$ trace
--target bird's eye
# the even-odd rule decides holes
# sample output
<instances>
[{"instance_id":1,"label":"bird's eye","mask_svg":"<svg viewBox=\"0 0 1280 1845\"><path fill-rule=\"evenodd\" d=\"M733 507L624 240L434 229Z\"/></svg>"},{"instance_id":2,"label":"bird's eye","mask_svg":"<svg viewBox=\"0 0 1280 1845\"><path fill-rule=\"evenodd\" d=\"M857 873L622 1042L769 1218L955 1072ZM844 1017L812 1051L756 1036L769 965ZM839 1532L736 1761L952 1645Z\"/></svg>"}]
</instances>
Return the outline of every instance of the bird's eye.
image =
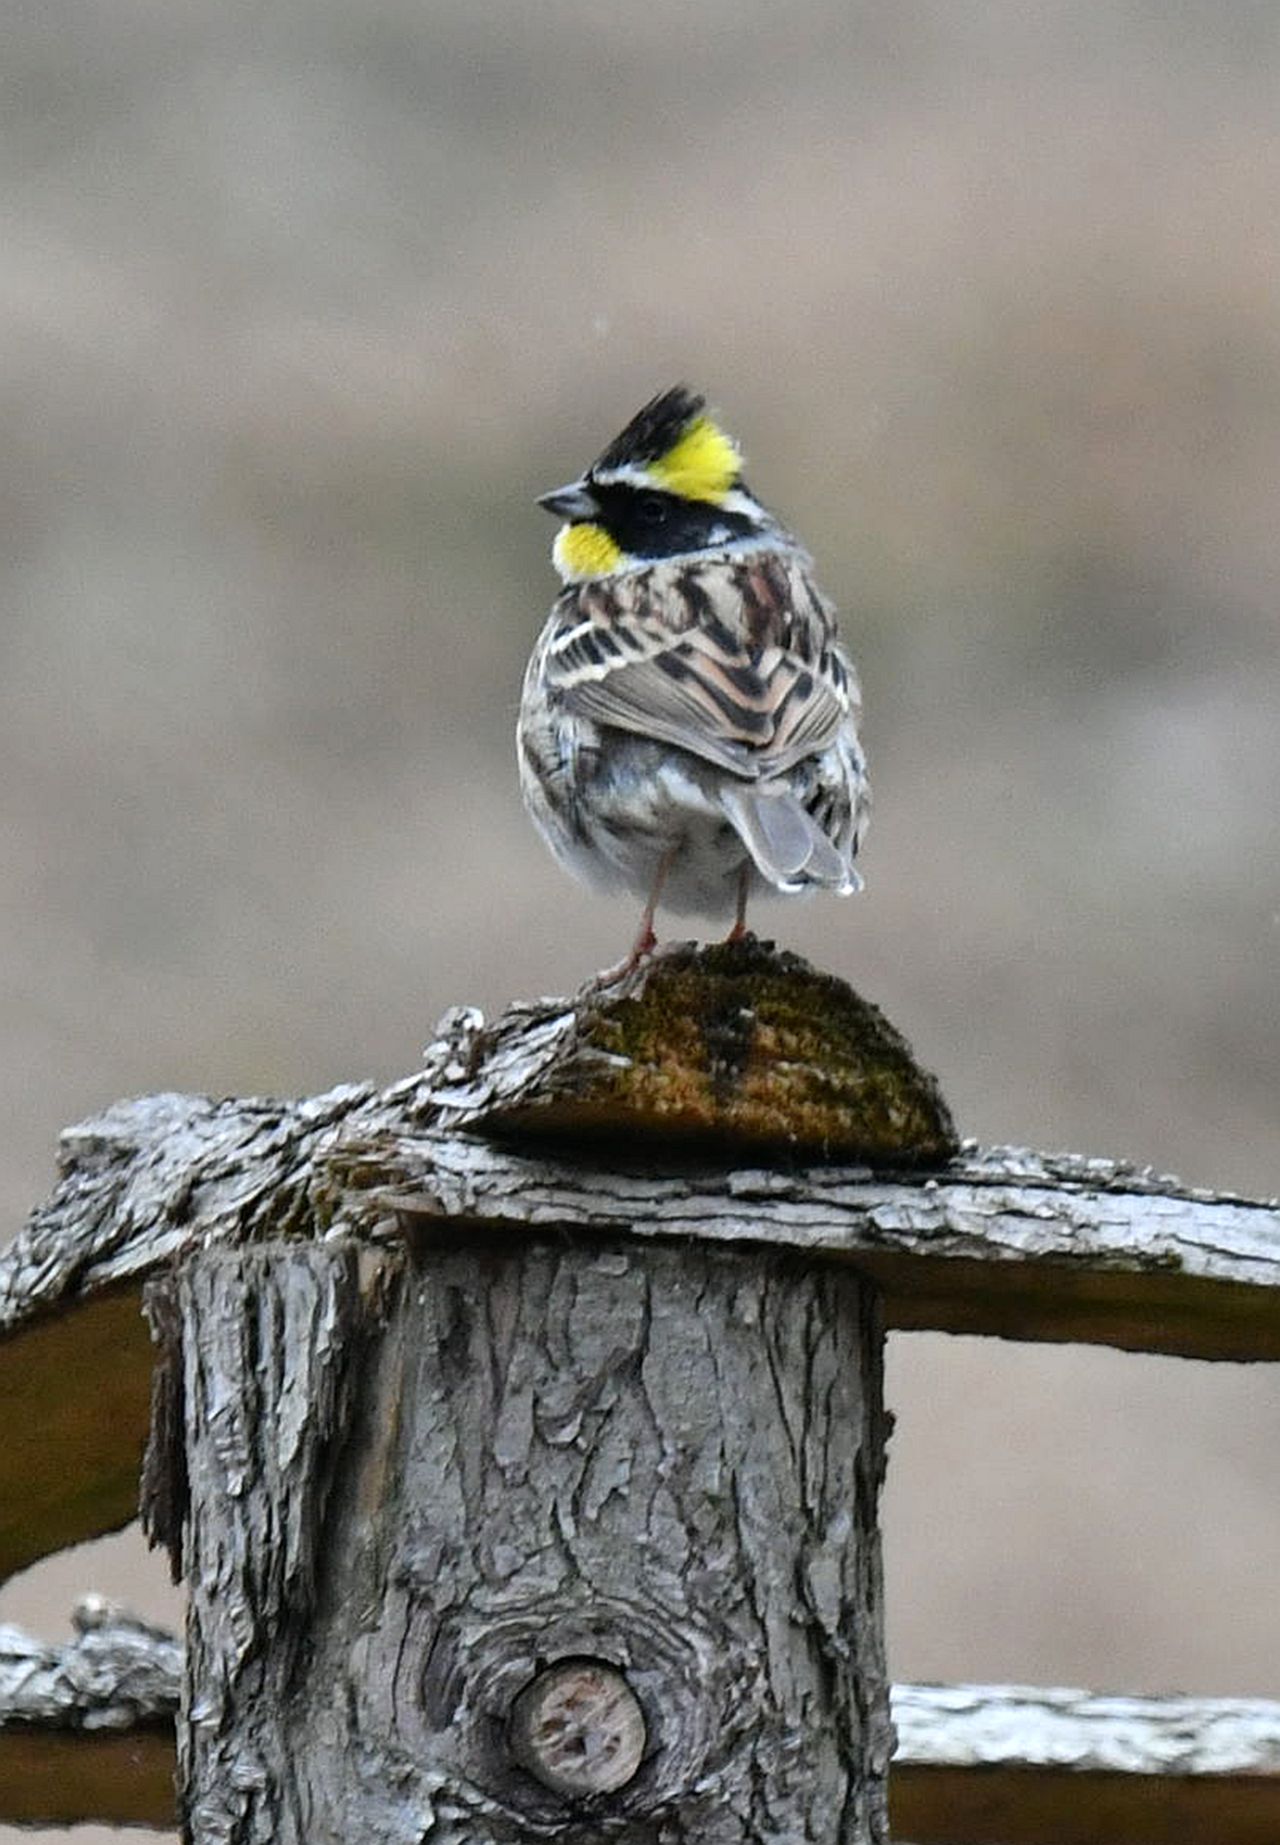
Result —
<instances>
[{"instance_id":1,"label":"bird's eye","mask_svg":"<svg viewBox=\"0 0 1280 1845\"><path fill-rule=\"evenodd\" d=\"M635 508L636 516L645 527L653 528L665 524L669 516L670 507L667 495L657 492L641 491L636 495Z\"/></svg>"}]
</instances>

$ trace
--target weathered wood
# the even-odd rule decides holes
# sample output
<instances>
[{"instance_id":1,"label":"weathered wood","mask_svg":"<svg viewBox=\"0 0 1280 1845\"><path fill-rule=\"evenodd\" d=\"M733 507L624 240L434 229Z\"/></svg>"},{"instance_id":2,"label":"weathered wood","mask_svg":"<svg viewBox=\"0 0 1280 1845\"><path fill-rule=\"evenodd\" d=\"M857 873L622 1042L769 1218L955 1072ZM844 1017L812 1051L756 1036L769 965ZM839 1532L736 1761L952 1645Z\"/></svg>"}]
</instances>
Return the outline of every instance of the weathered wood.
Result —
<instances>
[{"instance_id":1,"label":"weathered wood","mask_svg":"<svg viewBox=\"0 0 1280 1845\"><path fill-rule=\"evenodd\" d=\"M1197 1357L1240 1360L1280 1358L1280 1208L1196 1189L1120 1163L969 1146L938 1174L888 1175L842 1166L713 1170L704 1163L656 1173L638 1150L598 1150L591 1166L435 1122L486 1103L481 1066L468 1058L475 1023L451 1020L423 1072L386 1090L349 1087L294 1104L161 1096L121 1104L63 1136L61 1184L0 1259L0 1578L53 1550L112 1529L132 1516L150 1389L151 1349L140 1313L141 1282L185 1250L241 1246L272 1236L341 1235L376 1247L398 1244L404 1216L610 1236L622 1233L740 1245L768 1244L850 1260L882 1288L888 1327L1114 1345Z\"/></svg>"},{"instance_id":2,"label":"weathered wood","mask_svg":"<svg viewBox=\"0 0 1280 1845\"><path fill-rule=\"evenodd\" d=\"M184 1836L204 1845L286 1837L277 1825L279 1789L294 1782L289 1740L280 1722L312 1639L310 1620L322 1558L336 1450L347 1431L363 1309L357 1249L348 1243L324 1247L293 1245L283 1261L268 1248L198 1255L180 1266L158 1316L168 1339L180 1341L172 1366L175 1400L154 1433L165 1451L148 1455L149 1506L163 1509L162 1540L181 1543L181 1572L188 1585L187 1664L177 1733ZM181 1485L170 1491L160 1480L176 1466Z\"/></svg>"},{"instance_id":3,"label":"weathered wood","mask_svg":"<svg viewBox=\"0 0 1280 1845\"><path fill-rule=\"evenodd\" d=\"M1030 1340L1089 1342L1180 1356L1243 1360L1280 1357L1280 1207L1207 1193L1114 1162L969 1147L942 1173L909 1180L845 1168L707 1170L655 1174L639 1164L590 1168L529 1157L468 1137L418 1133L363 1144L354 1131L331 1156L350 1188L346 1208L365 1214L372 1236L386 1233L377 1221L379 1209L426 1221L455 1216L494 1226L552 1225L591 1236L623 1229L639 1237L768 1246L851 1261L882 1288L889 1328L993 1335Z\"/></svg>"},{"instance_id":4,"label":"weathered wood","mask_svg":"<svg viewBox=\"0 0 1280 1845\"><path fill-rule=\"evenodd\" d=\"M1108 1343L1181 1355L1240 1359L1280 1357L1280 1206L1204 1190L1120 1162L971 1145L937 1174L883 1175L859 1166L653 1170L641 1146L584 1163L421 1123L436 1092L424 1077L382 1092L346 1090L294 1104L161 1097L125 1103L65 1136L66 1175L54 1196L0 1257L0 1347L56 1309L146 1275L185 1250L279 1235L339 1234L374 1243L395 1242L402 1213L571 1231L770 1244L853 1259L885 1286L890 1326ZM9 1401L24 1368L0 1369L0 1404Z\"/></svg>"},{"instance_id":5,"label":"weathered wood","mask_svg":"<svg viewBox=\"0 0 1280 1845\"><path fill-rule=\"evenodd\" d=\"M72 1614L75 1637L69 1645L53 1648L10 1627L0 1627L0 1823L54 1826L99 1818L118 1825L172 1826L174 1813L174 1719L183 1652L174 1637L94 1597L85 1597Z\"/></svg>"},{"instance_id":6,"label":"weathered wood","mask_svg":"<svg viewBox=\"0 0 1280 1845\"><path fill-rule=\"evenodd\" d=\"M896 1685L890 1699L899 1744L890 1774L890 1814L895 1838L959 1845L1081 1845L1121 1839L1156 1845L1272 1845L1280 1835L1280 1704L1264 1700L1120 1697L1022 1686ZM0 1823L67 1824L88 1820L173 1828L173 1720L179 1697L180 1650L173 1638L108 1608L67 1647L57 1648L0 1628Z\"/></svg>"},{"instance_id":7,"label":"weathered wood","mask_svg":"<svg viewBox=\"0 0 1280 1845\"><path fill-rule=\"evenodd\" d=\"M508 1729L512 1760L553 1792L574 1798L616 1792L633 1780L643 1764L649 1740L643 1708L619 1668L598 1660L571 1659L540 1669L513 1701Z\"/></svg>"},{"instance_id":8,"label":"weathered wood","mask_svg":"<svg viewBox=\"0 0 1280 1845\"><path fill-rule=\"evenodd\" d=\"M183 1651L176 1637L97 1596L88 1595L78 1603L72 1613L73 1641L54 1647L8 1625L0 1625L0 1726L27 1725L80 1732L107 1730L124 1732L139 1725L173 1720Z\"/></svg>"},{"instance_id":9,"label":"weathered wood","mask_svg":"<svg viewBox=\"0 0 1280 1845\"><path fill-rule=\"evenodd\" d=\"M1022 1686L908 1686L897 1686L892 1700L900 1747L890 1787L894 1835L924 1845L1128 1845L1273 1845L1280 1836L1280 1704L1258 1700L1125 1697Z\"/></svg>"},{"instance_id":10,"label":"weathered wood","mask_svg":"<svg viewBox=\"0 0 1280 1845\"><path fill-rule=\"evenodd\" d=\"M357 1367L341 1360L363 1308L352 1247L274 1244L253 1252L197 1254L180 1270L186 1457L197 1516L187 1524L191 1698L183 1765L189 1835L204 1845L314 1845L326 1839L508 1845L531 1838L699 1841L704 1845L790 1845L800 1838L863 1845L884 1840L888 1727L876 1507L883 1466L880 1330L873 1296L852 1271L797 1265L788 1255L521 1239L424 1246L387 1298L388 1321ZM644 1714L645 1756L623 1785L591 1795L544 1784L521 1763L517 1706L547 1666L584 1659L622 1676Z\"/></svg>"},{"instance_id":11,"label":"weathered wood","mask_svg":"<svg viewBox=\"0 0 1280 1845\"><path fill-rule=\"evenodd\" d=\"M1257 1699L1135 1696L1023 1685L929 1684L895 1686L892 1709L899 1737L899 1758L919 1768L976 1769L1068 1768L1077 1771L1155 1776L1275 1776L1280 1796L1280 1702Z\"/></svg>"},{"instance_id":12,"label":"weathered wood","mask_svg":"<svg viewBox=\"0 0 1280 1845\"><path fill-rule=\"evenodd\" d=\"M66 1137L60 1188L0 1265L0 1395L25 1408L32 1353L88 1464L72 1505L45 1479L28 1536L9 1543L10 1560L116 1505L127 1440L58 1376L57 1315L121 1311L144 1277L179 1259L150 1300L160 1352L144 1506L190 1584L189 1668L180 1736L184 1827L194 1845L288 1845L358 1836L374 1845L510 1845L529 1838L752 1845L883 1840L888 1745L875 1506L883 1465L881 1287L893 1323L1239 1357L1280 1355L1276 1208L1202 1193L1109 1163L956 1148L945 1104L889 1026L839 984L750 943L738 949L667 955L617 987L513 1010L493 1028L466 1012L448 1016L420 1074L384 1092L350 1087L299 1105L157 1099L119 1107ZM1022 1811L1057 1807L1059 1765L919 1763L896 1786L918 1843L982 1837L997 1776L1041 1777ZM1118 1769L1073 1769L1108 1786ZM130 1351L125 1406L142 1366Z\"/></svg>"},{"instance_id":13,"label":"weathered wood","mask_svg":"<svg viewBox=\"0 0 1280 1845\"><path fill-rule=\"evenodd\" d=\"M874 1011L838 983L752 944L737 975L721 949L666 957L636 986L585 990L573 1000L515 1005L491 1026L465 1007L447 1013L418 1073L384 1090L351 1084L303 1102L223 1101L168 1095L121 1103L62 1135L59 1187L0 1259L0 1340L64 1305L143 1275L190 1248L330 1232L365 1239L394 1238L392 1194L412 1188L414 1210L595 1232L650 1227L654 1234L781 1244L855 1258L888 1286L891 1324L1042 1338L1087 1338L1202 1356L1279 1356L1280 1209L1275 1204L1199 1190L1120 1162L966 1146L931 1172L890 1175L866 1165L797 1163L814 1100L778 1047L786 1037L779 998L797 984L811 994L807 1073L817 1068L821 1000L837 1019L830 1052L848 1077L853 1018ZM659 1024L729 1009L736 980L761 1002L755 1023L773 1023L773 1047L752 1068L772 1072L770 1149L790 1137L792 1157L762 1168L757 1130L730 1133L740 1089L729 1083L720 1098L728 1112L699 1118L723 1131L718 1159L673 1172L672 1122L686 1117L671 1096L654 1101ZM594 1147L591 1170L542 1146L491 1143L517 1126L565 1119L575 1096L588 1116L611 1097L626 1097L627 1144ZM712 1050L692 1072L677 1042L669 1047L685 1091L698 1079L716 1103ZM906 1057L900 1038L885 1027L886 1056ZM825 1133L822 1144L837 1152L848 1140ZM834 1084L847 1101L856 1083ZM0 1368L0 1393L15 1386Z\"/></svg>"},{"instance_id":14,"label":"weathered wood","mask_svg":"<svg viewBox=\"0 0 1280 1845\"><path fill-rule=\"evenodd\" d=\"M907 1043L880 1011L840 980L751 937L696 950L693 944L674 944L611 985L588 984L570 1001L543 1001L512 1008L491 1027L469 1010L448 1015L437 1047L449 1044L449 1081L436 1089L436 1125L508 1134L599 1140L661 1136L667 1155L694 1150L737 1163L782 1152L793 1159L860 1161L883 1167L939 1166L958 1149L956 1132L936 1080L918 1066Z\"/></svg>"}]
</instances>

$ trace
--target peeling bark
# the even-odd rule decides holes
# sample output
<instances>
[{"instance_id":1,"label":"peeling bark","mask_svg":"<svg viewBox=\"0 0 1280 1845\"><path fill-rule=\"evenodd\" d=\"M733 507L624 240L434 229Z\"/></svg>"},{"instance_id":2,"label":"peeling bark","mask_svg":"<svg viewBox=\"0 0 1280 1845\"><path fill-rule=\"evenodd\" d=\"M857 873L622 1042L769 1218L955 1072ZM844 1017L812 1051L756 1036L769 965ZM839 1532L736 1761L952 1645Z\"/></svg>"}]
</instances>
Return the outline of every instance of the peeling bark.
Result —
<instances>
[{"instance_id":1,"label":"peeling bark","mask_svg":"<svg viewBox=\"0 0 1280 1845\"><path fill-rule=\"evenodd\" d=\"M183 1650L174 1635L132 1616L97 1596L85 1596L73 1611L74 1640L64 1647L51 1646L7 1625L0 1625L0 1726L24 1724L84 1732L107 1729L118 1731L173 1719Z\"/></svg>"},{"instance_id":2,"label":"peeling bark","mask_svg":"<svg viewBox=\"0 0 1280 1845\"><path fill-rule=\"evenodd\" d=\"M356 1249L343 1245L207 1253L184 1264L153 1307L171 1349L166 1413L158 1419L146 1470L149 1511L164 1518L153 1534L181 1547L181 1571L190 1593L178 1756L184 1836L200 1844L279 1838L278 1791L294 1774L280 1720L312 1643L311 1616L338 1446L347 1433L350 1396L360 1350L361 1296Z\"/></svg>"},{"instance_id":3,"label":"peeling bark","mask_svg":"<svg viewBox=\"0 0 1280 1845\"><path fill-rule=\"evenodd\" d=\"M899 1759L921 1768L992 1769L1066 1768L1078 1772L1115 1772L1152 1777L1251 1775L1275 1777L1280 1789L1280 1703L1262 1699L1135 1696L1023 1685L956 1684L907 1685L894 1687L893 1712L899 1735Z\"/></svg>"},{"instance_id":4,"label":"peeling bark","mask_svg":"<svg viewBox=\"0 0 1280 1845\"><path fill-rule=\"evenodd\" d=\"M876 1506L883 1465L879 1330L873 1298L851 1272L805 1271L785 1255L521 1242L424 1248L390 1291L386 1326L363 1348L349 1330L368 1316L350 1247L198 1255L180 1271L186 1454L193 1499L183 1556L191 1595L189 1697L183 1749L186 1836L202 1845L318 1845L325 1840L509 1845L532 1838L713 1845L869 1845L883 1840L889 1747ZM619 1787L594 1793L550 1788L521 1764L513 1710L543 1668L582 1659L620 1676L642 1710L647 1742L640 1768Z\"/></svg>"},{"instance_id":5,"label":"peeling bark","mask_svg":"<svg viewBox=\"0 0 1280 1845\"><path fill-rule=\"evenodd\" d=\"M6 1342L61 1309L147 1275L195 1248L249 1244L274 1236L346 1236L372 1244L397 1244L403 1215L571 1231L773 1245L852 1259L884 1285L889 1326L1098 1342L1196 1357L1280 1358L1280 1205L1207 1190L1119 1161L967 1145L935 1174L887 1175L862 1167L675 1164L655 1171L653 1143L603 1151L595 1163L420 1125L432 1090L424 1077L381 1092L348 1090L294 1103L155 1097L122 1104L64 1135L64 1177L55 1193L0 1257L0 1367ZM21 1367L0 1383L5 1395L21 1389Z\"/></svg>"}]
</instances>

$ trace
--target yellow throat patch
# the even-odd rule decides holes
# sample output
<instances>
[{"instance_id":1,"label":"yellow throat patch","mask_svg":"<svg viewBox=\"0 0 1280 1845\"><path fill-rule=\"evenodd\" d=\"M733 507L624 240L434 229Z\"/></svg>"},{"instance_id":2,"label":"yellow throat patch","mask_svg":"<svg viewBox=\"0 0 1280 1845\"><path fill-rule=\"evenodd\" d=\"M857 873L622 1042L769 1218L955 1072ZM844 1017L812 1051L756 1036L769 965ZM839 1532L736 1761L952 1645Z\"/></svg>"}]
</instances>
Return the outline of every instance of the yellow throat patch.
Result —
<instances>
[{"instance_id":1,"label":"yellow throat patch","mask_svg":"<svg viewBox=\"0 0 1280 1845\"><path fill-rule=\"evenodd\" d=\"M648 473L664 488L685 498L719 504L723 500L738 478L742 457L733 440L708 417L699 416L688 427L666 455L648 465Z\"/></svg>"},{"instance_id":2,"label":"yellow throat patch","mask_svg":"<svg viewBox=\"0 0 1280 1845\"><path fill-rule=\"evenodd\" d=\"M612 573L624 562L624 552L603 527L591 522L576 522L563 527L556 536L553 546L553 561L561 576L570 581L587 580Z\"/></svg>"}]
</instances>

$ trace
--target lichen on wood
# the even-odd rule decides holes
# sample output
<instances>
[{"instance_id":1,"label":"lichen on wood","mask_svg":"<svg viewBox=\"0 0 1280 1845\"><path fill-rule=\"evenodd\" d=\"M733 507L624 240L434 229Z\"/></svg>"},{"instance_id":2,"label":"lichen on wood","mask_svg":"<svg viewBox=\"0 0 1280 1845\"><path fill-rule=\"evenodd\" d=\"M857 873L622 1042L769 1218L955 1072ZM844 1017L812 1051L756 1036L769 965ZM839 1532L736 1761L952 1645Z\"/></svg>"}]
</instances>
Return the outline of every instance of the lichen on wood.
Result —
<instances>
[{"instance_id":1,"label":"lichen on wood","mask_svg":"<svg viewBox=\"0 0 1280 1845\"><path fill-rule=\"evenodd\" d=\"M820 972L799 957L749 937L702 949L686 943L661 951L616 983L588 983L570 1005L545 1001L542 1019L532 1006L471 1034L467 1054L475 1069L470 1125L477 1131L571 1138L624 1137L635 1155L651 1145L657 1158L690 1148L736 1158L782 1152L797 1158L861 1161L877 1166L938 1166L957 1150L957 1136L936 1080L917 1064L906 1041L877 1008L836 977ZM458 1110L466 1083L454 1084L445 1109Z\"/></svg>"}]
</instances>

